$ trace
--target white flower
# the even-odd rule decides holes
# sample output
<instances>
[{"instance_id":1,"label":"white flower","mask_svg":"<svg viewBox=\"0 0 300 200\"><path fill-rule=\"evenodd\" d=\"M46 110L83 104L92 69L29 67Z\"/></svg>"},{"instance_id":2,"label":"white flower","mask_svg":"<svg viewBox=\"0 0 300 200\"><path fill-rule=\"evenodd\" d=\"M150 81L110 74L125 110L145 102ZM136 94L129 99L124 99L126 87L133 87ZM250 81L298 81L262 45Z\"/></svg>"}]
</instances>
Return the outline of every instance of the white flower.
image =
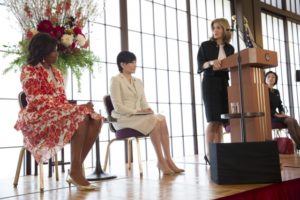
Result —
<instances>
[{"instance_id":1,"label":"white flower","mask_svg":"<svg viewBox=\"0 0 300 200\"><path fill-rule=\"evenodd\" d=\"M33 28L29 30L31 31L29 32L31 32L33 36L37 34L38 33L40 32Z\"/></svg>"},{"instance_id":2,"label":"white flower","mask_svg":"<svg viewBox=\"0 0 300 200\"><path fill-rule=\"evenodd\" d=\"M76 37L76 40L79 46L82 47L86 44L86 40L84 36L80 34L79 33Z\"/></svg>"},{"instance_id":3,"label":"white flower","mask_svg":"<svg viewBox=\"0 0 300 200\"><path fill-rule=\"evenodd\" d=\"M61 41L64 46L69 47L71 45L72 45L74 37L73 39L73 35L65 34L61 37Z\"/></svg>"}]
</instances>

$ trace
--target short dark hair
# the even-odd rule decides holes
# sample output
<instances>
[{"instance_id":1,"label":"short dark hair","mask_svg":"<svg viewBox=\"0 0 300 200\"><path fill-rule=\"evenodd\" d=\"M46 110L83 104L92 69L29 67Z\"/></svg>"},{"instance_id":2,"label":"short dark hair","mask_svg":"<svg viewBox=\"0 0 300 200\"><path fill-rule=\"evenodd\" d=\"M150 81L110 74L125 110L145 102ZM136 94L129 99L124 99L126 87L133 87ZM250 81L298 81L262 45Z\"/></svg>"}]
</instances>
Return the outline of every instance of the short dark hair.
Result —
<instances>
[{"instance_id":1,"label":"short dark hair","mask_svg":"<svg viewBox=\"0 0 300 200\"><path fill-rule=\"evenodd\" d=\"M265 73L265 82L266 84L266 79L269 74L273 74L275 76L275 80L274 85L276 85L278 80L278 76L275 72L271 71L267 71L269 72Z\"/></svg>"},{"instance_id":2,"label":"short dark hair","mask_svg":"<svg viewBox=\"0 0 300 200\"><path fill-rule=\"evenodd\" d=\"M49 35L48 33L44 33L40 32L33 36L28 46L28 51L29 53L27 59L27 63L34 66L43 61L44 58L52 52L54 51L57 46L57 40Z\"/></svg>"},{"instance_id":3,"label":"short dark hair","mask_svg":"<svg viewBox=\"0 0 300 200\"><path fill-rule=\"evenodd\" d=\"M123 67L122 69L121 63L130 63L134 61L136 61L136 57L135 54L129 51L122 51L118 54L117 59L117 63L119 71L120 72L122 73L123 71Z\"/></svg>"}]
</instances>

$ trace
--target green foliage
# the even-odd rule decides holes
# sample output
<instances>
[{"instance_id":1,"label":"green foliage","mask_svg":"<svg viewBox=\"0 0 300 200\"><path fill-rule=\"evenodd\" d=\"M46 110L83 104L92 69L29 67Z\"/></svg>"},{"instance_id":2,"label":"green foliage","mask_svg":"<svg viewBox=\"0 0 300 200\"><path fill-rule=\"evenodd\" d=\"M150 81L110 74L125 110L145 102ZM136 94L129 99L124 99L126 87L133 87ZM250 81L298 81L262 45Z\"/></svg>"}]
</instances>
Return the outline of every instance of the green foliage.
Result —
<instances>
[{"instance_id":1,"label":"green foliage","mask_svg":"<svg viewBox=\"0 0 300 200\"><path fill-rule=\"evenodd\" d=\"M4 55L4 57L8 57L7 56L12 54L16 55L16 57L10 64L10 66L4 69L3 74L5 74L11 71L17 72L23 65L27 63L27 57L28 53L27 48L28 44L28 40L21 40L18 45L9 46L7 45L4 46L7 50Z\"/></svg>"},{"instance_id":2,"label":"green foliage","mask_svg":"<svg viewBox=\"0 0 300 200\"><path fill-rule=\"evenodd\" d=\"M99 60L90 50L81 48L80 51L74 52L71 54L64 54L60 53L57 61L55 65L63 74L67 73L68 69L71 69L72 73L75 75L77 82L79 92L81 89L80 80L82 73L83 70L87 69L91 72L93 72L93 66L94 62L99 62ZM21 67L27 63L27 58L28 52L27 50L28 40L23 40L21 41L20 41L18 47L17 45L11 46L4 46L7 50L3 57L6 57L12 54L16 55L16 58L10 63L9 67L8 67L3 70L3 74L5 74L11 71L12 71L16 72L21 69Z\"/></svg>"},{"instance_id":3,"label":"green foliage","mask_svg":"<svg viewBox=\"0 0 300 200\"><path fill-rule=\"evenodd\" d=\"M64 74L66 73L68 69L71 69L72 73L75 75L77 82L79 90L80 92L80 80L82 73L83 70L87 69L91 72L93 72L93 66L94 62L99 62L99 59L90 51L86 49L81 49L81 50L75 53L69 54L60 54L56 63L56 67Z\"/></svg>"}]
</instances>

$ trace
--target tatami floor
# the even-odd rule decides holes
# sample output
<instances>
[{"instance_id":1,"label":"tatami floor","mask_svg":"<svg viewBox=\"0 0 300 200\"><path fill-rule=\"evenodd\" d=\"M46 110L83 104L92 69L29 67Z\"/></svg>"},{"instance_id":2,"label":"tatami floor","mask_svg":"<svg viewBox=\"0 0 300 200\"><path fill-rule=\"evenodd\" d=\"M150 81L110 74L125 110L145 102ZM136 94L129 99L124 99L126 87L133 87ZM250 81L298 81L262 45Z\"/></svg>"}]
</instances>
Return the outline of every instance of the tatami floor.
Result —
<instances>
[{"instance_id":1,"label":"tatami floor","mask_svg":"<svg viewBox=\"0 0 300 200\"><path fill-rule=\"evenodd\" d=\"M94 182L98 187L97 191L88 192L78 191L74 186L69 189L65 179L66 174L59 173L61 176L59 181L55 181L55 177L49 178L46 176L47 172L47 168L45 165L45 189L43 193L40 193L38 176L30 176L20 177L18 188L13 188L13 179L0 180L0 199L12 199L25 200L42 199L46 200L87 199L98 199L113 200L126 199L153 200L158 199L171 200L213 199L225 196L263 186L267 184L226 185L217 185L210 180L210 167L204 164L203 157L197 156L190 156L188 157L175 159L176 163L181 167L185 169L185 173L172 176L160 176L157 169L155 161L147 162L143 162L144 175L140 179L138 167L136 161L131 172L127 172L125 164L121 164L110 168L110 173L117 175L116 179ZM282 165L282 176L283 180L287 180L300 178L300 157L296 155L281 155L280 158ZM93 171L86 170L86 175Z\"/></svg>"}]
</instances>

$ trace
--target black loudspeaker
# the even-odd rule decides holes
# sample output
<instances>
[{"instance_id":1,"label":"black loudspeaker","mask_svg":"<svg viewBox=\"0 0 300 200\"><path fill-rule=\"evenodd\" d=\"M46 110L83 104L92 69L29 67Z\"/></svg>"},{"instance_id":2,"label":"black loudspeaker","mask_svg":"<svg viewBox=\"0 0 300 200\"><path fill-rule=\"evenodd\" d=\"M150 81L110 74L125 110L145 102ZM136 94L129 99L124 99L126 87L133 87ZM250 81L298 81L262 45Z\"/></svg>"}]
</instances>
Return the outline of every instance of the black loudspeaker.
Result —
<instances>
[{"instance_id":1,"label":"black loudspeaker","mask_svg":"<svg viewBox=\"0 0 300 200\"><path fill-rule=\"evenodd\" d=\"M218 184L241 184L264 183L273 183L282 181L281 177L279 156L277 144L275 141L268 141L266 142L256 142L234 143L210 143L210 149L211 179Z\"/></svg>"},{"instance_id":2,"label":"black loudspeaker","mask_svg":"<svg viewBox=\"0 0 300 200\"><path fill-rule=\"evenodd\" d=\"M296 70L296 82L300 82L300 70Z\"/></svg>"}]
</instances>

